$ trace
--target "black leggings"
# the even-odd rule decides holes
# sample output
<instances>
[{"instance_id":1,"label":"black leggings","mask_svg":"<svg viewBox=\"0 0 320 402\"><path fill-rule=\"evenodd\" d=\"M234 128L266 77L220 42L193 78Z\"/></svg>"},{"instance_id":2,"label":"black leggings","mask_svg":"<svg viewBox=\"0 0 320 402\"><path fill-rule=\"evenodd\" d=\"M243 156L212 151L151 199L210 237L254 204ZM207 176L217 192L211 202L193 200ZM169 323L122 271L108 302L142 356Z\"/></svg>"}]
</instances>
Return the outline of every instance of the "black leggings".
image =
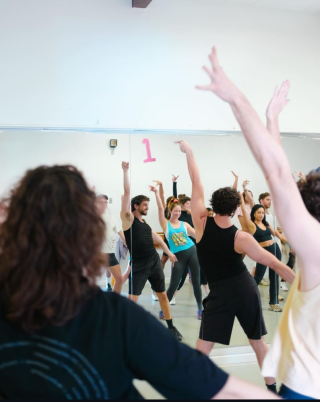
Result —
<instances>
[{"instance_id":1,"label":"black leggings","mask_svg":"<svg viewBox=\"0 0 320 402\"><path fill-rule=\"evenodd\" d=\"M184 272L181 280L177 289L179 291L183 286L187 276L188 275L189 267L186 267L185 272ZM203 273L200 266L200 284L203 285L207 285L208 283L208 282ZM191 281L192 279L192 274L191 276Z\"/></svg>"},{"instance_id":2,"label":"black leggings","mask_svg":"<svg viewBox=\"0 0 320 402\"><path fill-rule=\"evenodd\" d=\"M189 267L192 277L193 290L195 298L197 303L198 309L202 309L202 297L200 283L200 268L197 255L196 246L192 246L192 247L186 250L181 251L175 254L178 260L171 269L171 275L170 282L169 286L167 290L167 295L170 302L175 292L176 291L184 273Z\"/></svg>"},{"instance_id":3,"label":"black leggings","mask_svg":"<svg viewBox=\"0 0 320 402\"><path fill-rule=\"evenodd\" d=\"M269 287L270 295L270 300L269 304L278 304L279 280L278 276L274 270L269 268L269 277L270 283ZM254 278L258 286L261 281L265 273L267 266L257 263L256 265L256 269ZM264 249L277 257L277 259L281 261L281 252L279 247L277 243L275 243L270 246L264 248Z\"/></svg>"}]
</instances>

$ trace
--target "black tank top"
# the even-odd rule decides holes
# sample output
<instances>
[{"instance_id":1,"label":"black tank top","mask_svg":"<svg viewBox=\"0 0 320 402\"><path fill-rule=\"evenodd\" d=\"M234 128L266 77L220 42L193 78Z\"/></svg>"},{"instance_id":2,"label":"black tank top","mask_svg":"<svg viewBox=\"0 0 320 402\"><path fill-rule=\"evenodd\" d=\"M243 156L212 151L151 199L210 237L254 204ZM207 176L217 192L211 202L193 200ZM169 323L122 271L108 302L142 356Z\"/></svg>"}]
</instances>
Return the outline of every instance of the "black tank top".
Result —
<instances>
[{"instance_id":1,"label":"black tank top","mask_svg":"<svg viewBox=\"0 0 320 402\"><path fill-rule=\"evenodd\" d=\"M269 226L266 226L266 230L262 230L254 221L256 227L256 231L253 235L253 236L257 241L259 243L263 243L261 242L272 240L271 230L270 230Z\"/></svg>"},{"instance_id":2,"label":"black tank top","mask_svg":"<svg viewBox=\"0 0 320 402\"><path fill-rule=\"evenodd\" d=\"M236 276L248 270L242 260L242 254L237 253L234 249L235 236L238 229L234 225L225 229L219 227L216 223L213 217L208 217L202 239L196 244L199 262L202 270L209 284Z\"/></svg>"},{"instance_id":3,"label":"black tank top","mask_svg":"<svg viewBox=\"0 0 320 402\"><path fill-rule=\"evenodd\" d=\"M152 236L152 230L150 226L146 223L141 222L140 220L135 217L132 226L128 230L124 231L125 240L130 252L131 260L135 263L147 259L155 255L156 251L153 241Z\"/></svg>"}]
</instances>

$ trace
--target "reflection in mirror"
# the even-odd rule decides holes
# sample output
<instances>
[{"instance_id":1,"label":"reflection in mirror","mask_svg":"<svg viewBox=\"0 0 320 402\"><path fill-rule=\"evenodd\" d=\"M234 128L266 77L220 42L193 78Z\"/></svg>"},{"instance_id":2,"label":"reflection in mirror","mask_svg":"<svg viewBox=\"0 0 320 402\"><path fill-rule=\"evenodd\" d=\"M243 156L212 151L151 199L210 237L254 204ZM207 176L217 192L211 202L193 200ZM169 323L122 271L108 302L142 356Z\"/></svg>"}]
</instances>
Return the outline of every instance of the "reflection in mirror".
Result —
<instances>
[{"instance_id":1,"label":"reflection in mirror","mask_svg":"<svg viewBox=\"0 0 320 402\"><path fill-rule=\"evenodd\" d=\"M105 265L101 277L96 281L103 290L109 291L113 290L119 293L128 291L123 285L127 276L128 255L120 221L121 197L123 193L123 186L121 182L121 162L129 159L129 135L125 134L95 133L63 131L11 131L3 131L0 135L2 172L0 179L1 199L6 197L9 193L11 188L17 183L27 170L42 165L73 165L82 172L89 186L96 193L96 209L106 223L108 228L102 250L105 258ZM2 208L0 212L1 219L3 219L4 213Z\"/></svg>"},{"instance_id":2,"label":"reflection in mirror","mask_svg":"<svg viewBox=\"0 0 320 402\"><path fill-rule=\"evenodd\" d=\"M173 135L166 133L159 135L147 133L131 135L131 189L133 197L141 193L151 199L146 204L144 219L149 226L163 238L168 237L171 250L179 261L172 268L171 263L160 245L155 246L164 269L165 285L170 303L170 308L174 323L188 344L194 347L199 335L201 322L198 318L198 309L199 287L201 299L205 299L209 292L204 273L200 270L199 283L196 276L196 268L185 262L185 252L177 251L180 245L188 247L189 236L192 242L192 231L187 224L193 227L192 216L189 214L192 188L185 156L174 142L184 139L192 146L200 170L200 174L204 187L205 207L209 210L211 206L209 201L214 191L222 187L233 186L244 195L244 208L254 230L251 231L243 216L243 208L238 207L231 222L238 228L252 235L258 224L260 230L265 230L266 226L262 222L262 218L270 223L268 238L257 240L265 248L284 263L294 269L294 257L279 223L273 212L272 199L265 179L243 138L239 135ZM248 271L259 285L259 291L266 330L265 341L270 344L284 307L290 285L279 278L272 269L260 265L243 253L244 263ZM293 168L307 172L317 166L320 147L320 142L309 139L284 137L282 142ZM158 318L162 307L149 285L145 285L138 302ZM228 343L232 346L249 345L248 339L237 317L231 327L231 339ZM256 211L261 215L260 220L251 219L252 206L262 204ZM239 301L238 310L239 316L248 314L248 308ZM179 262L188 266L181 275ZM229 293L232 286L231 282L225 286L225 293ZM219 348L227 346L217 342L214 348ZM232 301L226 299L223 303L227 304ZM208 210L208 215L214 213ZM309 155L304 159L302 155ZM265 195L261 200L260 195Z\"/></svg>"}]
</instances>

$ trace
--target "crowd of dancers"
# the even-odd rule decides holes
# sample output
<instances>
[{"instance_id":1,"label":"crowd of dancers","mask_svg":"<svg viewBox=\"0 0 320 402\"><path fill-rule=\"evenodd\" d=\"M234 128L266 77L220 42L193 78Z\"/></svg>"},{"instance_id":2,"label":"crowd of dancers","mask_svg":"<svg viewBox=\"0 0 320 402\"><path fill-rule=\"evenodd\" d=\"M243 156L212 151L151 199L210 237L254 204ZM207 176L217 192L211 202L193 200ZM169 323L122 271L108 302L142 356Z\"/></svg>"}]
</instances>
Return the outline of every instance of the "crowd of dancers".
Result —
<instances>
[{"instance_id":1,"label":"crowd of dancers","mask_svg":"<svg viewBox=\"0 0 320 402\"><path fill-rule=\"evenodd\" d=\"M139 396L132 383L133 378L146 379L167 398L277 398L276 377L281 383L280 396L294 399L316 399L320 397L320 322L319 318L320 254L320 172L313 171L295 183L288 160L281 146L278 117L288 102L289 81L285 81L275 92L267 109L267 124L266 128L245 97L227 77L219 64L215 47L209 57L212 68L204 68L210 79L210 84L196 88L211 91L230 105L246 140L266 178L270 191L260 194L258 205L244 180L242 193L238 191L238 176L234 173L234 184L213 191L209 209L204 200L204 189L195 155L191 146L185 141L177 141L177 149L184 153L192 187L191 196L177 195L177 177L173 176L173 194L165 201L162 183L158 181L148 189L155 194L159 221L165 240L149 226L145 219L148 214L150 197L144 195L130 196L129 163L122 162L124 192L121 205L121 229L114 217L105 214L108 203L107 195L96 195L74 166L41 167L28 171L12 192L11 196L0 204L0 397L9 399L30 397L62 396L69 399L92 398L135 398ZM236 316L254 351L268 391L229 376L207 358L216 343L229 344L234 321ZM196 304L196 316L201 322L196 351L179 342L184 338L173 322L170 304L175 304L175 297L188 275L189 271ZM269 351L264 338L266 331L258 285L262 279L269 266L269 311L283 314ZM134 302L138 300L148 280L160 305L159 318L165 320L168 330ZM123 274L113 246L113 233L118 234L130 253L128 268ZM113 292L103 292L95 285L105 266L108 270L107 288L111 288L111 274L115 280ZM279 278L292 285L284 310L279 305ZM281 263L281 252L276 238L291 246L288 264ZM169 259L171 263L170 286L165 287L164 265ZM270 194L283 233L273 223ZM117 295L128 278L129 300ZM253 271L249 272L244 262L246 254L255 264ZM233 225L232 216L238 215L242 231ZM292 268L297 255L300 270L296 275ZM163 250L161 260L155 244ZM204 286L205 297L203 301L201 286Z\"/></svg>"}]
</instances>

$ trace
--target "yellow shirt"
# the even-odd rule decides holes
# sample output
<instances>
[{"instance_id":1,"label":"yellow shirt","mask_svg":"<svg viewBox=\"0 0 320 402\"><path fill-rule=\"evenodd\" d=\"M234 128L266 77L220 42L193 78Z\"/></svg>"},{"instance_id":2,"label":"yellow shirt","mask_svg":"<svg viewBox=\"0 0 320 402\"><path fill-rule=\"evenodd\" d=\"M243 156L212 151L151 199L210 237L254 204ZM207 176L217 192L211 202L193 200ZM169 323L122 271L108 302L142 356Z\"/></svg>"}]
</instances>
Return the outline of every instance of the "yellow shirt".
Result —
<instances>
[{"instance_id":1,"label":"yellow shirt","mask_svg":"<svg viewBox=\"0 0 320 402\"><path fill-rule=\"evenodd\" d=\"M296 392L313 398L320 399L320 285L308 292L303 292L299 291L300 277L300 271L296 277L291 289L277 330L270 349L264 361L261 374L265 377L276 377L285 385Z\"/></svg>"}]
</instances>

